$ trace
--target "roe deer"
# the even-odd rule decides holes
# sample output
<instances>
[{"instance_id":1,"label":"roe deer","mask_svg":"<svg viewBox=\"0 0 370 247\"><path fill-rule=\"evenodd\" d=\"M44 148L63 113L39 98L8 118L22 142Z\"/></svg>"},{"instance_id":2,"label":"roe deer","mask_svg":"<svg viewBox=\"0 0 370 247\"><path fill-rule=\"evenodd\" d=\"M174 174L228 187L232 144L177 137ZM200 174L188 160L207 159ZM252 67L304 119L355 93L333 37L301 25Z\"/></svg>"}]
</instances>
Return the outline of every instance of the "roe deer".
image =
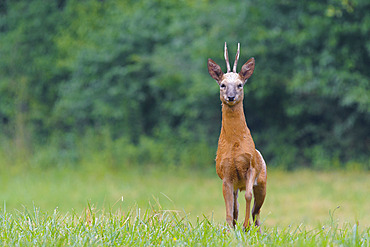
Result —
<instances>
[{"instance_id":1,"label":"roe deer","mask_svg":"<svg viewBox=\"0 0 370 247\"><path fill-rule=\"evenodd\" d=\"M230 70L226 41L225 43L224 54L227 67L227 74L223 73L220 66L211 59L208 59L208 70L211 77L216 80L220 87L220 97L222 104L222 125L218 143L218 147L216 161L216 172L223 182L222 189L226 207L226 222L234 228L238 217L238 203L237 198L239 190L245 190L246 208L245 220L243 226L246 230L250 225L250 206L252 198L252 189L254 197L254 204L252 212L252 216L256 226L260 225L259 217L260 209L264 201L266 193L266 182L267 178L265 162L260 152L256 150L254 142L246 123L243 108L243 102L244 94L243 87L249 77L253 74L255 66L255 59L251 58L243 65L240 72L236 73L237 64L240 52L240 45L238 42L238 48L232 72Z\"/></svg>"}]
</instances>

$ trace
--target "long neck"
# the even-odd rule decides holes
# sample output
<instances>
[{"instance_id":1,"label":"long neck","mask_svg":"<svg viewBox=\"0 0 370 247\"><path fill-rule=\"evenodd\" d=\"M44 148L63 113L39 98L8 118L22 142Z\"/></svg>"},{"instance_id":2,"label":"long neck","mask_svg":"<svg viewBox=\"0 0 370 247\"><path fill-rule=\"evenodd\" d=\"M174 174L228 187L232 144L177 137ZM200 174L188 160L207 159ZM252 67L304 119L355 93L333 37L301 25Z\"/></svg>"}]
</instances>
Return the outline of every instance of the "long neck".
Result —
<instances>
[{"instance_id":1,"label":"long neck","mask_svg":"<svg viewBox=\"0 0 370 247\"><path fill-rule=\"evenodd\" d=\"M230 140L234 140L242 138L248 136L250 136L250 132L247 126L245 119L244 113L243 106L242 102L239 103L233 106L229 106L225 104L222 104L222 124L221 135Z\"/></svg>"}]
</instances>

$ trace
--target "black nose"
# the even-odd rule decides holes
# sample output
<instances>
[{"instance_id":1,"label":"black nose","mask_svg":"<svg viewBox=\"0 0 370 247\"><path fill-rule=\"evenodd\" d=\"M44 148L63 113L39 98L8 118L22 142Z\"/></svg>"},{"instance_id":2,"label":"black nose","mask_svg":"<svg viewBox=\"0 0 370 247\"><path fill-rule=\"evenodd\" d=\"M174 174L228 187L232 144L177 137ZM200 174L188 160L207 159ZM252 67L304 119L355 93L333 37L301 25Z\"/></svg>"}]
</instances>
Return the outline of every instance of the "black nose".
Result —
<instances>
[{"instance_id":1,"label":"black nose","mask_svg":"<svg viewBox=\"0 0 370 247\"><path fill-rule=\"evenodd\" d=\"M235 97L228 97L229 102L230 101L234 101Z\"/></svg>"}]
</instances>

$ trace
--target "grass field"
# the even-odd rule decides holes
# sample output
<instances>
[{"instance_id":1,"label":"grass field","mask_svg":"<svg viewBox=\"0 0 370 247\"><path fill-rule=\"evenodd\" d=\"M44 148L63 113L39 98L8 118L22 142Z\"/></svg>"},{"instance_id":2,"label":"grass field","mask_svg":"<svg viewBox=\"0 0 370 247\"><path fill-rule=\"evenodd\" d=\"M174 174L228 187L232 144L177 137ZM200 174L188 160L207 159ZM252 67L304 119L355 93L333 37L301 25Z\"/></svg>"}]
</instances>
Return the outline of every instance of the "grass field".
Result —
<instances>
[{"instance_id":1,"label":"grass field","mask_svg":"<svg viewBox=\"0 0 370 247\"><path fill-rule=\"evenodd\" d=\"M95 165L72 169L1 169L0 182L0 199L3 204L0 210L1 243L6 244L28 243L33 244L47 243L58 244L109 244L126 245L135 243L140 245L177 244L227 245L245 243L250 244L302 245L320 243L324 245L338 244L364 246L369 245L370 223L370 172L343 171L321 172L304 170L292 172L269 170L267 197L260 216L263 221L262 234L258 234L254 229L245 235L240 229L231 232L225 225L225 210L220 181L213 169L191 171L174 167L166 170L156 167L113 169ZM244 198L241 193L239 197L240 207L244 208ZM244 210L240 210L240 225L245 213Z\"/></svg>"}]
</instances>

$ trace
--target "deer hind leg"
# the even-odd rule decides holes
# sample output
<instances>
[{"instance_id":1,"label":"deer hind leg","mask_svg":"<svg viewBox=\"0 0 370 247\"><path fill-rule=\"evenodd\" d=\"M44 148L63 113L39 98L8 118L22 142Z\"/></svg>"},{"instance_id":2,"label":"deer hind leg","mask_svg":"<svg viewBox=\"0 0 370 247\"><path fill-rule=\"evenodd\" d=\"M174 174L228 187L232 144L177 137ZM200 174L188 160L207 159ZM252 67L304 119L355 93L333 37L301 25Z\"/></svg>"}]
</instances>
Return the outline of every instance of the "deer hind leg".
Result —
<instances>
[{"instance_id":1,"label":"deer hind leg","mask_svg":"<svg viewBox=\"0 0 370 247\"><path fill-rule=\"evenodd\" d=\"M252 217L254 222L257 227L260 226L260 222L259 218L260 210L265 199L266 193L266 186L265 184L261 184L253 187L254 199L254 205L252 211Z\"/></svg>"},{"instance_id":2,"label":"deer hind leg","mask_svg":"<svg viewBox=\"0 0 370 247\"><path fill-rule=\"evenodd\" d=\"M223 194L225 202L226 210L226 220L229 225L229 226L233 227L234 225L234 200L233 187L231 183L226 181L223 181Z\"/></svg>"},{"instance_id":3,"label":"deer hind leg","mask_svg":"<svg viewBox=\"0 0 370 247\"><path fill-rule=\"evenodd\" d=\"M235 227L238 217L239 208L239 204L237 199L238 197L238 190L236 190L233 192L234 200L234 204L233 219L233 226Z\"/></svg>"},{"instance_id":4,"label":"deer hind leg","mask_svg":"<svg viewBox=\"0 0 370 247\"><path fill-rule=\"evenodd\" d=\"M254 199L254 205L252 211L252 216L256 226L260 226L259 216L261 207L264 202L266 194L266 182L267 178L266 169L266 164L261 154L258 150L256 150L259 155L258 156L258 161L261 165L262 169L257 179L257 184L253 187Z\"/></svg>"},{"instance_id":5,"label":"deer hind leg","mask_svg":"<svg viewBox=\"0 0 370 247\"><path fill-rule=\"evenodd\" d=\"M252 192L253 190L253 186L256 175L256 172L254 168L250 168L247 173L245 198L246 200L246 209L245 220L243 226L246 231L249 228L250 224L249 217L250 219L250 206L253 194Z\"/></svg>"}]
</instances>

